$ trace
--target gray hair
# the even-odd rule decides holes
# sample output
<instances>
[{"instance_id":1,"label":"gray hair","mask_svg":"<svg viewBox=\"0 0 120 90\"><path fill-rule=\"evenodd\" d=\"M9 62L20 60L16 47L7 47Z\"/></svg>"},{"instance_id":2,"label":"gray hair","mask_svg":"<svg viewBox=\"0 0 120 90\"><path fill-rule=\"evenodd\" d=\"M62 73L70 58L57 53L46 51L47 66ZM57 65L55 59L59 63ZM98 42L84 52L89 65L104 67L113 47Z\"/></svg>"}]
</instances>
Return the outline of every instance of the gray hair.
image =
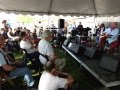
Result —
<instances>
[{"instance_id":1,"label":"gray hair","mask_svg":"<svg viewBox=\"0 0 120 90\"><path fill-rule=\"evenodd\" d=\"M54 62L49 60L46 64L45 67L46 67L46 71L50 72L51 70L56 68L55 63Z\"/></svg>"},{"instance_id":2,"label":"gray hair","mask_svg":"<svg viewBox=\"0 0 120 90\"><path fill-rule=\"evenodd\" d=\"M48 36L52 35L52 32L49 30L44 30L42 36L44 38L48 37Z\"/></svg>"}]
</instances>

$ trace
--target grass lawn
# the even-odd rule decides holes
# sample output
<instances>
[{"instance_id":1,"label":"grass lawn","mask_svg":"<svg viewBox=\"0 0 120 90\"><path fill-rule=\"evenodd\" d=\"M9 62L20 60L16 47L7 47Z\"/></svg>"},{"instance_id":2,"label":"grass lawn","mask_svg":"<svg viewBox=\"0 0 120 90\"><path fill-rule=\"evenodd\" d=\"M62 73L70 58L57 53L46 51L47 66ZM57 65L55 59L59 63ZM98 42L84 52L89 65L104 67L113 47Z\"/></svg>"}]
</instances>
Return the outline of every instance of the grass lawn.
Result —
<instances>
[{"instance_id":1,"label":"grass lawn","mask_svg":"<svg viewBox=\"0 0 120 90\"><path fill-rule=\"evenodd\" d=\"M66 61L65 71L71 74L73 77L75 81L73 84L73 86L69 89L72 90L98 90L99 87L103 87L101 83L97 80L87 71L83 68L81 68L79 63L68 54L64 52L66 51L62 50L55 49L55 52L60 56L58 57L65 58L66 58L67 62ZM16 54L15 52L14 54L16 59L19 60L23 60L21 59L22 57L22 53ZM39 81L40 76L36 75L34 75L34 79L35 79L38 85ZM111 90L120 90L120 86L116 86L118 87L112 87ZM7 85L6 89L4 90L11 90L13 90L9 88L9 89L7 87L9 87L9 85ZM21 90L27 90L26 88L22 88ZM20 78L19 79L20 81Z\"/></svg>"}]
</instances>

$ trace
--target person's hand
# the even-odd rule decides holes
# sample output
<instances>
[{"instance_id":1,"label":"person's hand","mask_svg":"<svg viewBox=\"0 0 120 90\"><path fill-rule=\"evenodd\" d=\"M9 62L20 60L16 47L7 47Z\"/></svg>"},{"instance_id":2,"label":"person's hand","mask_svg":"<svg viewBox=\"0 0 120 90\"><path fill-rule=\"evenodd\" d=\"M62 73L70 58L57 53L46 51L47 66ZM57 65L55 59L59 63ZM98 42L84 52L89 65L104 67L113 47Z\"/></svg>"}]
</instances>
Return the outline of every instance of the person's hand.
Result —
<instances>
[{"instance_id":1,"label":"person's hand","mask_svg":"<svg viewBox=\"0 0 120 90\"><path fill-rule=\"evenodd\" d=\"M100 38L104 38L106 36L100 36Z\"/></svg>"},{"instance_id":2,"label":"person's hand","mask_svg":"<svg viewBox=\"0 0 120 90\"><path fill-rule=\"evenodd\" d=\"M101 36L105 36L106 34L107 33L102 33Z\"/></svg>"}]
</instances>

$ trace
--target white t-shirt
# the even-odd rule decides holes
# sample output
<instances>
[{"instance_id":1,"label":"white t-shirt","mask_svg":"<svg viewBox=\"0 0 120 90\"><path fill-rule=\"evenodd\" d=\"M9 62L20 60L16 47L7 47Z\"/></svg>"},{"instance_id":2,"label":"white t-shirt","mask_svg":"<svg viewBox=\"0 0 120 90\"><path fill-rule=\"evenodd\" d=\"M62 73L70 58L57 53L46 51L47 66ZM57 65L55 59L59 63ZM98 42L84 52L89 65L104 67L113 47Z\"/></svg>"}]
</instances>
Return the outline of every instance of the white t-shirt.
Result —
<instances>
[{"instance_id":1,"label":"white t-shirt","mask_svg":"<svg viewBox=\"0 0 120 90\"><path fill-rule=\"evenodd\" d=\"M32 46L30 42L28 41L21 40L20 45L21 48L26 50L28 54L32 53L36 51L36 49L31 49L31 45Z\"/></svg>"},{"instance_id":2,"label":"white t-shirt","mask_svg":"<svg viewBox=\"0 0 120 90\"><path fill-rule=\"evenodd\" d=\"M49 42L44 39L43 39L39 42L38 47L39 54L40 53L44 55L47 55L48 57L52 58L54 57L52 57L54 53L52 45L49 43L51 42ZM45 58L41 55L40 54L39 58L42 64L45 65L47 62L46 58Z\"/></svg>"},{"instance_id":3,"label":"white t-shirt","mask_svg":"<svg viewBox=\"0 0 120 90\"><path fill-rule=\"evenodd\" d=\"M38 90L57 90L59 88L64 88L67 82L67 79L61 78L57 77L59 76L54 76L49 73L45 71L44 71L42 75L41 76L38 87Z\"/></svg>"}]
</instances>

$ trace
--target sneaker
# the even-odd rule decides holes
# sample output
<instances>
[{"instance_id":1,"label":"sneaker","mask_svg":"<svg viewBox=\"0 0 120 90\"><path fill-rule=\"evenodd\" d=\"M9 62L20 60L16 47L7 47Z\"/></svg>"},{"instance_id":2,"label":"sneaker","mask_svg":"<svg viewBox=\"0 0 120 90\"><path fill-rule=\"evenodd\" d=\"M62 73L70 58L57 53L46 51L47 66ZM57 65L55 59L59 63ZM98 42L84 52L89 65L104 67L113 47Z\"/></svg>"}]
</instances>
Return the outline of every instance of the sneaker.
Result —
<instances>
[{"instance_id":1,"label":"sneaker","mask_svg":"<svg viewBox=\"0 0 120 90\"><path fill-rule=\"evenodd\" d=\"M35 84L34 80L33 83L32 81L28 87L33 87Z\"/></svg>"},{"instance_id":2,"label":"sneaker","mask_svg":"<svg viewBox=\"0 0 120 90\"><path fill-rule=\"evenodd\" d=\"M38 90L37 87L38 87L37 84L34 83L34 85L29 87L28 86L28 90Z\"/></svg>"}]
</instances>

